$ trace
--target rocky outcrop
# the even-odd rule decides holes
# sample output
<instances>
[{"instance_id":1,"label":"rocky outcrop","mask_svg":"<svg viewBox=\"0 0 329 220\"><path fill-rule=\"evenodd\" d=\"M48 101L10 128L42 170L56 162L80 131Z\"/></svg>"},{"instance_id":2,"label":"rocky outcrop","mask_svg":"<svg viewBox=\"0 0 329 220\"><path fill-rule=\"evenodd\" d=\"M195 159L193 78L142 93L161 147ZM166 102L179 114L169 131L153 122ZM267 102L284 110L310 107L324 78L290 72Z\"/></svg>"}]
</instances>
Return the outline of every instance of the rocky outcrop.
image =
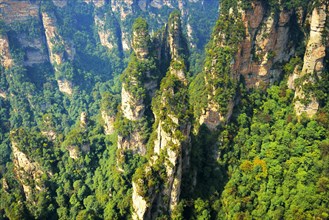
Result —
<instances>
[{"instance_id":1,"label":"rocky outcrop","mask_svg":"<svg viewBox=\"0 0 329 220\"><path fill-rule=\"evenodd\" d=\"M22 185L26 199L29 200L32 196L32 194L37 193L45 189L44 188L41 178L44 173L41 168L41 167L38 162L33 162L28 158L26 154L19 150L17 143L13 142L12 141L12 146L13 160L15 169L15 173L18 179Z\"/></svg>"},{"instance_id":2,"label":"rocky outcrop","mask_svg":"<svg viewBox=\"0 0 329 220\"><path fill-rule=\"evenodd\" d=\"M178 58L181 52L181 51L178 50L185 50L186 52L187 48L186 45L183 45L184 43L182 31L181 22L178 20L176 20L180 18L178 16L176 13L172 13L170 16L168 24L168 30L169 28L168 35L168 40L169 48L171 55L172 59Z\"/></svg>"},{"instance_id":3,"label":"rocky outcrop","mask_svg":"<svg viewBox=\"0 0 329 220\"><path fill-rule=\"evenodd\" d=\"M40 64L46 62L48 59L46 51L44 47L45 42L44 42L42 34L37 33L39 28L36 24L31 25L32 21L37 23L40 21L39 14L40 5L40 1L13 1L1 0L0 3L1 13L0 18L6 23L9 28L13 25L20 24L32 27L38 29L34 30L34 34L33 38L29 37L30 33L17 33L16 37L19 42L19 44L25 52L24 61L24 66L31 66L35 64ZM7 66L10 65L10 60L6 52L3 57L8 63L4 64ZM3 40L6 38L5 33L3 37L1 34L0 40L0 44L3 44ZM8 45L1 45L0 49L6 50ZM14 46L13 44L9 46Z\"/></svg>"},{"instance_id":4,"label":"rocky outcrop","mask_svg":"<svg viewBox=\"0 0 329 220\"><path fill-rule=\"evenodd\" d=\"M127 85L123 83L122 88L121 96L122 98L122 103L121 107L124 117L128 119L128 120L135 121L140 119L143 117L145 109L145 106L143 101L144 100L139 97L135 97L126 90Z\"/></svg>"},{"instance_id":5,"label":"rocky outcrop","mask_svg":"<svg viewBox=\"0 0 329 220\"><path fill-rule=\"evenodd\" d=\"M155 115L157 123L157 128L155 131L156 137L153 144L154 146L153 150L154 154L150 163L151 168L147 168L152 170L152 164L156 164L158 159L164 156L163 166L164 164L165 178L162 180L165 182L163 186L155 186L150 191L146 198L144 198L135 191L133 193L133 201L134 213L133 215L134 219L144 219L148 216L152 216L151 219L155 219L159 215L167 212L171 213L179 202L180 190L182 174L183 160L183 152L188 151L190 128L190 123L174 114L170 109L170 106L173 101L172 99L175 95L174 89L170 87L168 88L161 88L161 91L166 90L159 98L160 102L160 106L156 106L153 108L162 109L169 108L165 113L164 110L160 110L159 115ZM173 81L176 81L176 86L180 82L183 87L187 85L183 82L171 73L170 72L167 77L174 77ZM181 114L185 114L187 103L185 103L185 109L179 110ZM180 92L183 92L184 88L179 88ZM157 193L155 189L162 189ZM137 179L137 182L132 184L140 184ZM151 202L147 203L145 202L149 199ZM157 210L154 212L150 211L152 210ZM168 197L168 200L163 199ZM163 80L167 80L165 77ZM157 201L154 203L151 201Z\"/></svg>"},{"instance_id":6,"label":"rocky outcrop","mask_svg":"<svg viewBox=\"0 0 329 220\"><path fill-rule=\"evenodd\" d=\"M144 198L138 194L138 191L136 187L136 185L133 181L132 185L133 187L133 193L132 198L133 204L133 208L135 211L133 214L132 218L136 220L140 220L144 219L144 215L146 212L149 206L148 205Z\"/></svg>"},{"instance_id":7,"label":"rocky outcrop","mask_svg":"<svg viewBox=\"0 0 329 220\"><path fill-rule=\"evenodd\" d=\"M147 96L154 94L157 76L156 65L153 57L149 55L149 50L151 43L148 31L148 25L144 19L138 18L133 25L133 39L132 44L134 53L132 54L130 62L123 74L123 79L121 95L121 108L124 118L129 121L124 122L133 126L133 130L127 131L125 135L119 133L118 144L118 149L127 150L129 149L136 153L139 153L143 155L146 153L146 140L145 135L148 120L144 113L145 113L146 109L150 107L150 101L147 101Z\"/></svg>"},{"instance_id":8,"label":"rocky outcrop","mask_svg":"<svg viewBox=\"0 0 329 220\"><path fill-rule=\"evenodd\" d=\"M68 146L67 149L69 152L69 157L75 160L79 158L80 152L79 147L77 146Z\"/></svg>"},{"instance_id":9,"label":"rocky outcrop","mask_svg":"<svg viewBox=\"0 0 329 220\"><path fill-rule=\"evenodd\" d=\"M41 133L45 136L50 140L52 140L52 141L56 139L57 135L57 133L53 130L49 130L47 131L42 131Z\"/></svg>"},{"instance_id":10,"label":"rocky outcrop","mask_svg":"<svg viewBox=\"0 0 329 220\"><path fill-rule=\"evenodd\" d=\"M145 106L144 100L145 94L140 94L137 96L135 90L146 90L143 87L143 82L141 82L146 76L149 71L148 69L141 69L136 62L143 62L149 57L150 37L148 31L148 26L145 20L141 19L137 19L133 26L133 41L132 43L135 56L136 56L136 60L132 60L130 66L126 69L125 78L122 87L122 91L121 95L122 99L122 109L124 117L132 121L140 120L144 116ZM144 72L138 72L139 71L146 71Z\"/></svg>"},{"instance_id":11,"label":"rocky outcrop","mask_svg":"<svg viewBox=\"0 0 329 220\"><path fill-rule=\"evenodd\" d=\"M0 0L0 11L1 11L0 15L0 19L4 21L5 23L9 24L15 22L20 22L25 21L31 18L31 17L36 18L39 16L39 1L19 0Z\"/></svg>"},{"instance_id":12,"label":"rocky outcrop","mask_svg":"<svg viewBox=\"0 0 329 220\"><path fill-rule=\"evenodd\" d=\"M180 18L178 14L172 14L168 23L168 39L171 57L172 57L171 65L167 74L162 80L160 91L162 92L155 98L152 109L155 115L155 125L156 129L153 135L154 139L152 143L153 147L153 154L149 163L143 169L144 176L134 178L133 205L134 210L133 215L133 219L154 219L158 216L169 213L170 215L179 202L181 181L184 163L186 163L186 158L183 158L184 152L188 151L190 130L191 126L187 118L188 103L187 102L187 85L185 63L183 58L182 41L183 40L180 25ZM151 187L148 178L144 178L150 174L154 180L159 175L163 182L162 186L159 182ZM160 163L163 167L161 171L158 167ZM146 189L145 185L150 186Z\"/></svg>"},{"instance_id":13,"label":"rocky outcrop","mask_svg":"<svg viewBox=\"0 0 329 220\"><path fill-rule=\"evenodd\" d=\"M42 20L45 32L46 39L49 56L49 59L54 68L55 72L60 71L58 67L66 62L66 56L70 60L74 59L75 50L72 43L68 42L65 42L58 32L57 27L57 20L54 14L51 14L46 12L42 12ZM63 77L58 77L57 81L58 85L60 91L68 95L72 95L73 90L72 86L72 82L71 82Z\"/></svg>"},{"instance_id":14,"label":"rocky outcrop","mask_svg":"<svg viewBox=\"0 0 329 220\"><path fill-rule=\"evenodd\" d=\"M210 44L212 48L207 60L204 70L208 101L207 105L202 109L199 118L200 124L204 124L211 130L216 130L218 125L226 123L231 116L235 105L235 95L236 86L242 76L247 89L256 88L265 89L270 85L279 80L283 73L282 63L286 63L294 54L296 44L290 39L291 28L292 24L292 18L295 12L291 10L287 10L282 8L278 11L272 10L265 2L255 0L250 2L250 6L243 8L241 1L236 8L232 8L220 16L220 25L216 26L214 37ZM218 56L221 52L230 55L225 58ZM220 52L214 53L219 47ZM220 95L228 92L231 94ZM219 84L214 83L221 81Z\"/></svg>"},{"instance_id":15,"label":"rocky outcrop","mask_svg":"<svg viewBox=\"0 0 329 220\"><path fill-rule=\"evenodd\" d=\"M3 67L7 69L8 68L12 67L13 63L13 60L11 56L10 51L9 45L8 38L6 34L0 34L0 62Z\"/></svg>"},{"instance_id":16,"label":"rocky outcrop","mask_svg":"<svg viewBox=\"0 0 329 220\"><path fill-rule=\"evenodd\" d=\"M310 27L310 32L305 54L303 67L300 73L293 76L292 77L297 79L302 77L305 79L302 84L296 86L295 97L295 111L297 116L301 116L304 112L308 117L312 117L318 112L319 104L316 98L312 92L305 92L303 88L304 85L309 83L313 84L317 79L317 78L321 78L321 73L324 68L324 59L326 55L326 39L324 35L325 25L328 19L328 15L329 9L328 3L323 3L318 7L314 8L311 16Z\"/></svg>"},{"instance_id":17,"label":"rocky outcrop","mask_svg":"<svg viewBox=\"0 0 329 220\"><path fill-rule=\"evenodd\" d=\"M60 91L68 95L72 95L73 93L72 83L70 81L63 79L65 80L58 79L57 82L58 83L59 91Z\"/></svg>"},{"instance_id":18,"label":"rocky outcrop","mask_svg":"<svg viewBox=\"0 0 329 220\"><path fill-rule=\"evenodd\" d=\"M81 112L80 117L80 126L81 128L86 129L87 127L88 121L88 117L87 112Z\"/></svg>"},{"instance_id":19,"label":"rocky outcrop","mask_svg":"<svg viewBox=\"0 0 329 220\"><path fill-rule=\"evenodd\" d=\"M3 90L0 90L0 97L4 99L8 98L7 97L6 91L5 93Z\"/></svg>"},{"instance_id":20,"label":"rocky outcrop","mask_svg":"<svg viewBox=\"0 0 329 220\"><path fill-rule=\"evenodd\" d=\"M132 150L134 153L138 153L145 156L146 150L146 145L145 138L142 138L144 132L142 123L143 124L142 120L144 116L145 108L144 100L140 97L136 97L131 94L125 89L126 85L124 83L122 87L121 100L121 108L124 118L128 119L127 123L135 129L127 131L125 135L119 133L118 138L118 149L122 151L128 150Z\"/></svg>"},{"instance_id":21,"label":"rocky outcrop","mask_svg":"<svg viewBox=\"0 0 329 220\"><path fill-rule=\"evenodd\" d=\"M25 50L25 54L24 65L27 66L32 66L35 64L40 64L44 63L48 61L48 57L45 49L44 46L45 43L42 36L39 36L33 39L31 39L24 34L21 34L18 39L21 46Z\"/></svg>"},{"instance_id":22,"label":"rocky outcrop","mask_svg":"<svg viewBox=\"0 0 329 220\"><path fill-rule=\"evenodd\" d=\"M152 23L158 27L162 26L166 22L166 18L159 16L159 11L164 11L165 13L173 11L174 9L178 9L181 13L183 18L184 24L187 28L187 24L189 24L189 39L191 45L195 47L196 43L199 39L193 39L192 32L197 32L196 28L197 29L196 25L191 25L187 20L193 20L193 14L189 11L189 7L193 4L194 7L195 3L200 8L206 7L211 4L204 4L204 1L200 0L140 0L136 1L130 0L118 1L120 0L115 0L110 2L111 6L112 12L114 12L119 20L123 23L132 17L134 17L134 12L139 11L142 13L146 14L147 20L152 20ZM123 50L128 50L133 46L129 43L131 42L130 29L121 25L121 38ZM218 14L214 14L214 18L215 16ZM152 27L153 28L157 29L159 28Z\"/></svg>"},{"instance_id":23,"label":"rocky outcrop","mask_svg":"<svg viewBox=\"0 0 329 220\"><path fill-rule=\"evenodd\" d=\"M102 45L110 50L114 48L114 41L108 40L115 34L110 31L110 30L105 28L105 22L104 18L101 18L96 15L94 18L96 26L97 26L98 32L99 37L101 45Z\"/></svg>"},{"instance_id":24,"label":"rocky outcrop","mask_svg":"<svg viewBox=\"0 0 329 220\"><path fill-rule=\"evenodd\" d=\"M92 3L98 8L99 8L105 5L106 4L106 0L84 0L84 2L88 3Z\"/></svg>"},{"instance_id":25,"label":"rocky outcrop","mask_svg":"<svg viewBox=\"0 0 329 220\"><path fill-rule=\"evenodd\" d=\"M288 61L294 52L294 48L289 45L289 35L290 27L289 23L292 15L292 11L281 10L278 14L266 10L265 5L259 1L253 1L251 4L252 9L248 10L242 10L242 19L245 29L245 39L240 45L234 61L233 72L240 74L245 78L247 88L264 86L268 85L278 80L282 72L281 68L275 67L276 64Z\"/></svg>"},{"instance_id":26,"label":"rocky outcrop","mask_svg":"<svg viewBox=\"0 0 329 220\"><path fill-rule=\"evenodd\" d=\"M62 64L64 61L64 52L63 48L64 44L63 40L59 34L57 30L56 22L56 18L53 14L49 14L43 11L42 15L42 19L45 31L45 35L46 37L48 50L50 58L50 61L54 66ZM58 48L63 47L60 49Z\"/></svg>"},{"instance_id":27,"label":"rocky outcrop","mask_svg":"<svg viewBox=\"0 0 329 220\"><path fill-rule=\"evenodd\" d=\"M173 8L173 4L172 6L171 1L165 0L153 0L150 2L150 6L154 7L155 8L161 9L161 8L166 6L170 8Z\"/></svg>"},{"instance_id":28,"label":"rocky outcrop","mask_svg":"<svg viewBox=\"0 0 329 220\"><path fill-rule=\"evenodd\" d=\"M118 149L123 150L132 150L132 152L136 154L145 155L146 153L145 141L143 137L142 138L142 133L143 131L139 129L135 130L137 131L132 131L129 135L124 137L120 135L118 137Z\"/></svg>"},{"instance_id":29,"label":"rocky outcrop","mask_svg":"<svg viewBox=\"0 0 329 220\"><path fill-rule=\"evenodd\" d=\"M115 117L113 116L108 115L106 111L104 109L101 113L102 118L104 122L104 130L106 135L110 135L114 133L114 129Z\"/></svg>"}]
</instances>

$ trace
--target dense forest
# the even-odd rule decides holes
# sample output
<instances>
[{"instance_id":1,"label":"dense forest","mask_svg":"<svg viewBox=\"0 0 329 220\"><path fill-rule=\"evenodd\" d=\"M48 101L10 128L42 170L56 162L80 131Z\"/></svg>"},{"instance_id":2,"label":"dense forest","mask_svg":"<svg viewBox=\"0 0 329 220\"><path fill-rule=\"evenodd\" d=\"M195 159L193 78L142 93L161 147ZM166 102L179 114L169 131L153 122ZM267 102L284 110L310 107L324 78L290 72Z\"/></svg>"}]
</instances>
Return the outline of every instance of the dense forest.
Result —
<instances>
[{"instance_id":1,"label":"dense forest","mask_svg":"<svg viewBox=\"0 0 329 220\"><path fill-rule=\"evenodd\" d=\"M327 0L288 0L284 1L250 0L110 0L0 0L0 219L147 219L329 219L329 4Z\"/></svg>"}]
</instances>

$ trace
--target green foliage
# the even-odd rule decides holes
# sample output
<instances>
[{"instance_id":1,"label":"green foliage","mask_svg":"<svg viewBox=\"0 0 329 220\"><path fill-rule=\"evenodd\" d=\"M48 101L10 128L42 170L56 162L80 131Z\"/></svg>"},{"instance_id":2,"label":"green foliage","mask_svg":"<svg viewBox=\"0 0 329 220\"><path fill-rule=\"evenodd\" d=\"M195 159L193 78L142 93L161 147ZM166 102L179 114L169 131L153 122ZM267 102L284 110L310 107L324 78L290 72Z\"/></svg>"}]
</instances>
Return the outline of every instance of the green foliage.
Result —
<instances>
[{"instance_id":1,"label":"green foliage","mask_svg":"<svg viewBox=\"0 0 329 220\"><path fill-rule=\"evenodd\" d=\"M200 199L195 200L194 202L195 216L197 220L206 220L210 219L210 215L209 206L208 202L206 202L199 198Z\"/></svg>"},{"instance_id":2,"label":"green foliage","mask_svg":"<svg viewBox=\"0 0 329 220\"><path fill-rule=\"evenodd\" d=\"M28 131L20 127L19 129L11 131L10 136L12 143L21 151L40 163L42 166L50 171L53 170L56 161L54 153L55 150L52 142L49 141L46 137L42 136L40 132L34 131Z\"/></svg>"},{"instance_id":3,"label":"green foliage","mask_svg":"<svg viewBox=\"0 0 329 220\"><path fill-rule=\"evenodd\" d=\"M150 45L150 39L149 34L148 25L145 19L144 19L140 17L136 19L132 27L133 39L133 47L136 48L143 48L148 49L148 48Z\"/></svg>"},{"instance_id":4,"label":"green foliage","mask_svg":"<svg viewBox=\"0 0 329 220\"><path fill-rule=\"evenodd\" d=\"M145 199L148 205L150 205L152 196L156 193L157 193L160 187L163 187L163 185L166 181L166 169L164 163L164 159L163 155L161 155L162 157L157 160L156 163L151 166L147 164L137 169L133 177L133 181L136 185L137 193Z\"/></svg>"},{"instance_id":5,"label":"green foliage","mask_svg":"<svg viewBox=\"0 0 329 220\"><path fill-rule=\"evenodd\" d=\"M204 73L200 76L195 78L196 82L191 82L190 89L192 100L194 111L198 119L206 104L205 101L196 103L196 97L206 97L213 96L213 100L219 105L219 111L224 115L227 111L228 102L234 98L237 88L237 81L232 77L231 68L231 63L234 62L234 56L237 51L237 47L240 42L242 42L244 35L244 27L240 17L230 16L227 14L222 14L219 19L214 29L212 41L211 40L207 46L206 55L204 66ZM199 83L203 84L204 82L206 90L201 89ZM205 79L200 78L205 76ZM220 44L224 42L224 45Z\"/></svg>"},{"instance_id":6,"label":"green foliage","mask_svg":"<svg viewBox=\"0 0 329 220\"><path fill-rule=\"evenodd\" d=\"M0 21L0 35L5 34L7 30L7 28L5 23L1 18Z\"/></svg>"},{"instance_id":7,"label":"green foliage","mask_svg":"<svg viewBox=\"0 0 329 220\"><path fill-rule=\"evenodd\" d=\"M292 108L291 101L293 97L291 92L284 87L272 86L268 91L268 97L259 110L254 110L255 114L250 125L250 130L246 134L242 128L236 137L236 140L244 140L246 141L236 142L234 149L240 149L241 153L240 161L240 165L233 169L232 175L224 190L222 198L223 207L226 215L230 218L248 217L253 218L259 218L265 215L271 218L294 218L303 219L315 216L322 218L326 213L324 204L328 195L324 193L316 193L318 189L316 185L327 177L323 164L327 161L320 157L320 144L328 138L326 130L315 121L310 121L303 124L299 123L291 117ZM246 125L245 121L242 125Z\"/></svg>"},{"instance_id":8,"label":"green foliage","mask_svg":"<svg viewBox=\"0 0 329 220\"><path fill-rule=\"evenodd\" d=\"M291 58L287 64L285 64L284 69L285 73L289 74L289 75L294 73L295 68L299 66L301 69L302 62L301 58L297 57L293 57L295 58Z\"/></svg>"},{"instance_id":9,"label":"green foliage","mask_svg":"<svg viewBox=\"0 0 329 220\"><path fill-rule=\"evenodd\" d=\"M110 116L114 116L117 112L118 107L120 99L119 99L120 97L109 92L105 92L102 96L101 105L101 110L103 110L107 112Z\"/></svg>"},{"instance_id":10,"label":"green foliage","mask_svg":"<svg viewBox=\"0 0 329 220\"><path fill-rule=\"evenodd\" d=\"M200 115L201 115L202 112L200 111L206 107L207 103L207 92L204 88L206 87L205 78L205 74L203 73L199 73L201 74L196 75L194 79L193 78L189 87L189 94L190 98L189 100L192 107L193 105L194 115L196 117Z\"/></svg>"},{"instance_id":11,"label":"green foliage","mask_svg":"<svg viewBox=\"0 0 329 220\"><path fill-rule=\"evenodd\" d=\"M121 76L122 82L126 85L125 89L134 97L144 99L146 98L146 92L144 86L144 82L155 78L158 76L157 72L158 72L155 61L153 58L139 60L134 53L130 56L130 61L127 68L125 70ZM147 74L153 74L149 76Z\"/></svg>"},{"instance_id":12,"label":"green foliage","mask_svg":"<svg viewBox=\"0 0 329 220\"><path fill-rule=\"evenodd\" d=\"M22 22L14 22L9 25L10 30L15 32L17 36L18 35L23 35L29 40L34 40L34 38L39 38L41 35L42 31L42 27L41 23L39 19L33 18L32 17L26 21Z\"/></svg>"},{"instance_id":13,"label":"green foliage","mask_svg":"<svg viewBox=\"0 0 329 220\"><path fill-rule=\"evenodd\" d=\"M149 140L149 157L152 153L156 131L150 137L153 114L150 109L151 98L145 85L151 82L157 83L167 70L169 64L165 59L157 61L154 55L166 48L153 48L159 39L150 39L147 29L154 30L173 9L166 6L159 8L147 8L160 16L153 17L137 8L122 21L116 13L108 13L108 4L96 10L93 5L80 1L71 1L63 8L55 7L52 1L41 1L41 11L51 12L57 19L57 28L64 42L56 42L52 52L63 53L65 62L54 69L50 64L39 64L26 67L24 63L28 48L24 48L20 41L20 36L29 41L43 37L44 31L39 20L35 18L6 25L0 21L0 33L8 34L11 53L15 66L9 69L0 68L0 92L7 95L0 99L0 219L130 219L132 208L132 180L137 184L138 194L144 195L148 203L166 187L168 175L166 167L168 155L163 151L154 163L148 163L151 157L146 158L128 150L122 152L117 150L117 134L127 138L134 132L140 132L145 143ZM209 37L209 30L216 19L218 1L203 1L203 9L194 1L186 1L190 14L183 23L189 22L193 29L192 35L197 46L190 59L194 69L190 68L187 62L187 43L182 33L174 32L173 25L169 31L174 34L180 34L179 58L171 62L169 70L152 102L152 111L156 116L153 132L161 122L161 128L173 138L179 141L190 141L184 134L191 120L190 109L197 121L207 105L209 97L219 105L221 113L227 112L227 102L237 95L240 104L236 108L231 121L217 132L211 132L205 127L195 128L188 149L181 149L179 144L169 142L167 147L190 158L190 167L183 167L181 200L171 214L171 219L258 219L262 218L279 219L328 219L329 159L328 72L315 75L314 84L303 84L305 91L314 94L320 103L320 111L313 120L302 119L299 123L293 113L292 101L294 93L283 85L270 87L266 93L259 91L246 91L243 85L238 86L238 79L232 79L231 65L245 31L237 5L248 11L251 7L251 1L222 0L221 15L206 51L206 58L198 54ZM121 39L121 27L123 32L131 29L139 34L134 46L149 50L146 59L139 59L132 53L128 66L121 77L126 90L134 97L141 98L146 106L146 116L135 123L123 118L119 110L120 88L119 75L124 67ZM20 171L12 161L10 141L33 162L37 162L44 173L37 184L30 174L20 180L16 175ZM268 8L267 13L298 8L307 8L314 1L296 0L280 1L262 1ZM96 26L93 19L95 15L105 19L105 30L109 30L113 49L107 49L100 45ZM105 137L99 114L102 109L111 116L116 116L116 134ZM72 81L75 88L74 94L69 97L59 93L56 79L66 79ZM299 53L284 66L285 74L292 74L296 67L303 64ZM85 110L90 116L86 128L74 123ZM72 43L76 51L74 59L69 60L66 48ZM22 190L22 183L32 187L33 193L29 199ZM177 23L180 16L176 10L170 17L170 24ZM78 150L78 158L71 158L68 151L71 146ZM184 77L188 70L195 74L190 85ZM169 203L169 197L164 197L152 202ZM55 138L42 135L54 132ZM44 187L42 191L36 191L39 184ZM165 210L162 219L169 218ZM147 19L139 18L132 24L137 15ZM202 62L206 63L203 72L201 66ZM274 56L273 52L268 55L269 60ZM233 13L228 13L233 6Z\"/></svg>"}]
</instances>

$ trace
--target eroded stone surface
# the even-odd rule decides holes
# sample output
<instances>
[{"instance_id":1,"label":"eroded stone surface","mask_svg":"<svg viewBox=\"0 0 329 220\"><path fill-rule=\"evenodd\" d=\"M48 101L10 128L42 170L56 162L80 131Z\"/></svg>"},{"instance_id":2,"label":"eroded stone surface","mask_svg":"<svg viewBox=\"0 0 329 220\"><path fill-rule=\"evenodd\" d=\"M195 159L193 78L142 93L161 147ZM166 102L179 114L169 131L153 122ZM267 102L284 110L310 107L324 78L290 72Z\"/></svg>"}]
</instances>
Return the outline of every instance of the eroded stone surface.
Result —
<instances>
[{"instance_id":1,"label":"eroded stone surface","mask_svg":"<svg viewBox=\"0 0 329 220\"><path fill-rule=\"evenodd\" d=\"M319 104L314 95L310 93L306 94L303 90L303 85L307 83L312 83L316 80L315 75L319 74L323 70L324 66L323 62L326 55L326 46L324 43L325 41L323 33L327 19L328 7L324 2L320 7L314 9L312 13L311 19L310 36L307 45L304 57L304 64L302 70L299 74L295 74L294 78L299 78L303 76L307 76L306 80L298 87L296 87L295 96L295 111L297 116L301 116L304 112L308 117L312 117L318 112ZM308 105L300 101L306 99L308 100Z\"/></svg>"}]
</instances>

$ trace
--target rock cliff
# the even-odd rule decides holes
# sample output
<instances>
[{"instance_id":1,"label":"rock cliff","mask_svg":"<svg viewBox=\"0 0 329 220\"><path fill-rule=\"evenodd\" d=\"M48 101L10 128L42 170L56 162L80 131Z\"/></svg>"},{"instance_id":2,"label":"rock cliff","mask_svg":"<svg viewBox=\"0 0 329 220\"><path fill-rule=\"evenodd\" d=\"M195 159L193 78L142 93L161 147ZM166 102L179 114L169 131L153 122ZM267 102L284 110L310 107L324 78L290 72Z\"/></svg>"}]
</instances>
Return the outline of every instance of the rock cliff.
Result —
<instances>
[{"instance_id":1,"label":"rock cliff","mask_svg":"<svg viewBox=\"0 0 329 220\"><path fill-rule=\"evenodd\" d=\"M123 116L134 129L128 132L126 137L119 133L118 146L121 149L131 149L144 155L146 153L145 144L145 129L148 119L146 119L144 114L146 110L150 108L150 99L149 94L155 93L153 92L154 86L145 86L147 85L156 84L157 74L155 61L153 56L148 53L151 45L147 22L141 18L136 20L133 26L133 39L132 43L133 47L133 53L127 68L123 74L123 79L121 97L121 108Z\"/></svg>"},{"instance_id":2,"label":"rock cliff","mask_svg":"<svg viewBox=\"0 0 329 220\"><path fill-rule=\"evenodd\" d=\"M211 7L215 6L218 7L218 3L213 3L209 4L202 0L164 0L153 0L149 1L143 0L127 0L121 1L115 0L108 3L108 5L111 10L112 11L106 14L114 14L120 24L120 36L121 45L124 51L126 51L132 48L131 41L132 37L130 32L130 28L125 25L131 18L135 16L134 12L139 11L145 14L147 19L152 25L152 30L154 30L166 23L166 17L158 16L159 11L166 11L176 9L180 10L184 24L184 26L188 33L188 38L190 43L194 48L200 40L200 36L196 36L199 27L189 20L195 20L194 15L189 8L193 7L201 9L204 9L215 16L217 15L217 10L212 10L213 8L206 9L205 7ZM107 2L103 0L99 1L85 0L89 3L93 2L96 8L106 7ZM99 34L101 39L105 37L104 33Z\"/></svg>"},{"instance_id":3,"label":"rock cliff","mask_svg":"<svg viewBox=\"0 0 329 220\"><path fill-rule=\"evenodd\" d=\"M50 61L54 68L55 72L59 72L59 67L66 61L65 57L68 57L72 61L74 57L74 48L63 40L62 36L58 33L57 26L57 20L56 16L52 13L46 12L42 12L42 21L45 33ZM58 85L60 91L69 95L72 95L73 91L72 84L69 80L64 77L58 77L57 81Z\"/></svg>"},{"instance_id":4,"label":"rock cliff","mask_svg":"<svg viewBox=\"0 0 329 220\"><path fill-rule=\"evenodd\" d=\"M104 121L104 130L106 135L110 135L114 133L114 126L115 120L115 116L110 116L112 115L107 114L107 112L103 110L101 113L102 118Z\"/></svg>"},{"instance_id":5,"label":"rock cliff","mask_svg":"<svg viewBox=\"0 0 329 220\"><path fill-rule=\"evenodd\" d=\"M233 71L243 76L246 82L247 88L265 86L278 80L282 72L281 68L277 64L284 62L287 62L294 52L294 47L289 44L289 37L291 24L292 10L281 9L279 12L273 12L266 9L266 5L260 1L253 1L251 4L251 9L241 11L243 24L245 28L245 37L243 41L239 46L234 62Z\"/></svg>"},{"instance_id":6,"label":"rock cliff","mask_svg":"<svg viewBox=\"0 0 329 220\"><path fill-rule=\"evenodd\" d=\"M39 2L41 1L34 1L22 0L24 1L16 0L0 0L0 10L1 12L0 17L5 23L10 24L10 23L26 21L32 17L34 17L34 18L39 16Z\"/></svg>"},{"instance_id":7,"label":"rock cliff","mask_svg":"<svg viewBox=\"0 0 329 220\"><path fill-rule=\"evenodd\" d=\"M208 100L206 104L202 109L199 118L199 124L205 124L210 130L215 130L218 125L226 123L231 116L235 105L237 84L243 80L248 90L256 88L265 89L282 78L283 74L283 65L296 55L296 51L301 42L295 40L296 36L300 36L305 28L307 20L305 20L305 11L298 9L291 9L283 3L270 3L256 0L246 3L239 1L236 7L230 7L223 11L216 26L209 49L204 68L204 80L206 84L207 91L206 96ZM323 60L325 56L325 48L322 35L326 18L326 3L322 3L322 6L316 8L310 17L311 27L310 34L304 58L304 67L298 77L295 73L294 79L299 78L314 71L319 73L323 68ZM296 111L299 116L302 112L306 112L309 116L314 115L318 106L315 99L312 97L308 107L303 105L297 100L304 97L303 93L300 88L296 88ZM221 54L227 54L223 57Z\"/></svg>"},{"instance_id":8,"label":"rock cliff","mask_svg":"<svg viewBox=\"0 0 329 220\"><path fill-rule=\"evenodd\" d=\"M2 66L7 69L8 68L9 68L13 65L13 61L11 57L9 45L8 38L6 34L0 34L0 61Z\"/></svg>"},{"instance_id":9,"label":"rock cliff","mask_svg":"<svg viewBox=\"0 0 329 220\"><path fill-rule=\"evenodd\" d=\"M101 45L102 45L107 48L111 50L112 49L115 47L115 42L113 39L112 41L110 40L113 35L115 35L115 33L113 33L108 29L105 26L105 19L104 17L100 17L96 15L94 18L94 20L98 30L98 33Z\"/></svg>"},{"instance_id":10,"label":"rock cliff","mask_svg":"<svg viewBox=\"0 0 329 220\"><path fill-rule=\"evenodd\" d=\"M182 168L189 158L183 158L184 152L188 151L189 142L190 126L187 114L188 107L187 96L186 66L183 57L181 44L183 45L182 39L183 39L180 26L180 18L178 14L172 14L168 21L169 31L168 40L170 47L172 61L166 76L161 81L160 93L154 98L152 106L155 117L155 129L153 135L154 139L151 139L151 146L153 146L153 152L150 162L142 168L141 174L136 174L133 184L133 219L154 219L159 215L168 215L169 217L179 202L182 173ZM152 178L160 178L162 183L151 185L149 181L153 181ZM161 168L158 167L161 163ZM144 188L148 185L150 187Z\"/></svg>"},{"instance_id":11,"label":"rock cliff","mask_svg":"<svg viewBox=\"0 0 329 220\"><path fill-rule=\"evenodd\" d=\"M300 73L296 73L292 76L295 80L302 78L302 84L296 85L295 98L295 109L297 116L299 116L304 113L309 117L313 117L317 112L319 108L319 104L314 94L310 91L306 92L303 88L306 84L313 84L317 80L321 80L321 74L324 69L324 60L328 46L329 45L325 42L329 39L324 35L325 31L325 25L329 18L328 14L329 12L329 7L327 2L323 1L320 5L314 8L310 17L310 31L305 53L304 58L304 63L302 69Z\"/></svg>"},{"instance_id":12,"label":"rock cliff","mask_svg":"<svg viewBox=\"0 0 329 220\"><path fill-rule=\"evenodd\" d=\"M28 201L32 201L31 200L32 195L41 191L45 188L42 183L41 178L44 173L41 168L41 167L38 162L33 162L28 158L26 154L19 150L17 143L13 142L12 141L12 146L13 160L15 167L15 173L23 188L25 195L25 196Z\"/></svg>"}]
</instances>

